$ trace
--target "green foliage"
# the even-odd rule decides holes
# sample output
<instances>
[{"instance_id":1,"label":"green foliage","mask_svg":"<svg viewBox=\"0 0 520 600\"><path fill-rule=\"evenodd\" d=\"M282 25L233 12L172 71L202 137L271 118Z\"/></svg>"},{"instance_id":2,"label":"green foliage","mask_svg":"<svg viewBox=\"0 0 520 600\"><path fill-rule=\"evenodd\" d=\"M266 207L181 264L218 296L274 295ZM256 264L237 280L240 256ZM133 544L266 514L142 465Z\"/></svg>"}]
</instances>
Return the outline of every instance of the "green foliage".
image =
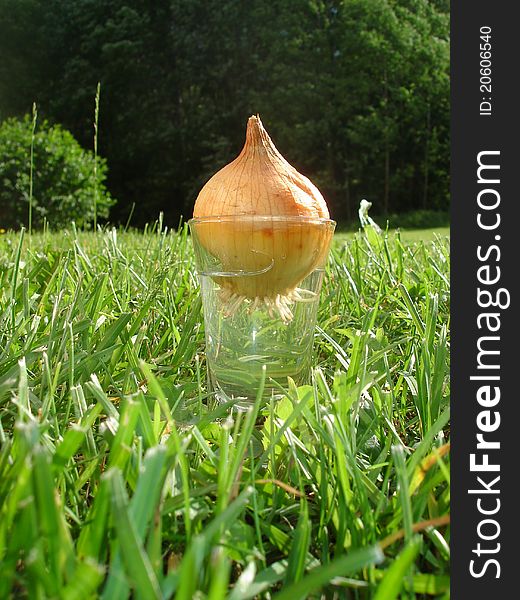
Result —
<instances>
[{"instance_id":1,"label":"green foliage","mask_svg":"<svg viewBox=\"0 0 520 600\"><path fill-rule=\"evenodd\" d=\"M32 205L32 227L41 227L45 219L54 228L68 227L73 220L81 227L89 226L94 218L94 202L96 191L98 195L98 215L108 218L109 208L115 203L104 184L107 172L106 159L97 157L97 174L94 169L94 156L92 152L83 149L70 133L58 125L51 125L47 122L38 123L33 137L32 129L33 121L28 115L21 119L9 118L0 125L0 227L5 228L17 228L28 223L30 201ZM32 198L31 193L31 144L33 147Z\"/></svg>"},{"instance_id":2,"label":"green foliage","mask_svg":"<svg viewBox=\"0 0 520 600\"><path fill-rule=\"evenodd\" d=\"M120 201L110 216L125 222L134 202L134 224L144 224L163 210L167 224L177 226L179 215L189 216L199 189L214 172L236 156L242 147L247 117L258 112L283 155L321 188L337 221L354 221L361 197L374 203L374 214L399 213L419 208L447 211L449 200L449 4L427 0L248 0L158 0L150 4L135 0L75 0L3 0L0 4L0 115L23 114L36 97L43 112L70 129L84 146L91 141L92 100L98 80L102 83L100 151L110 162L109 188Z\"/></svg>"},{"instance_id":3,"label":"green foliage","mask_svg":"<svg viewBox=\"0 0 520 600\"><path fill-rule=\"evenodd\" d=\"M420 209L412 212L397 214L390 214L388 217L380 219L382 225L385 225L385 220L388 220L391 228L416 229L423 229L443 227L449 226L449 213L441 211L437 211L424 209Z\"/></svg>"},{"instance_id":4,"label":"green foliage","mask_svg":"<svg viewBox=\"0 0 520 600\"><path fill-rule=\"evenodd\" d=\"M204 331L193 254L186 227L176 234L156 228L144 234L116 231L0 236L0 571L0 598L200 598L243 600L258 598L344 598L350 600L435 597L449 593L449 446L445 437L449 423L449 239L409 244L397 234L337 238L330 257L318 315L312 385L288 388L285 399L242 413L214 403L204 384Z\"/></svg>"}]
</instances>

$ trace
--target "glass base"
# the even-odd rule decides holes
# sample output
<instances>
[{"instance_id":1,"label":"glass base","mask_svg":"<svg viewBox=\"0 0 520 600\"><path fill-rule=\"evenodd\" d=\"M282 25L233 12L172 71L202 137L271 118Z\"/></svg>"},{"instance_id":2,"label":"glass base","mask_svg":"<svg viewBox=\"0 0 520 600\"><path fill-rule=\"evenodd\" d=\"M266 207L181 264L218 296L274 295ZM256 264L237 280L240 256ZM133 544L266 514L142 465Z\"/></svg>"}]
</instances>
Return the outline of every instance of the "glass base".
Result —
<instances>
[{"instance_id":1,"label":"glass base","mask_svg":"<svg viewBox=\"0 0 520 600\"><path fill-rule=\"evenodd\" d=\"M323 272L316 270L303 282L313 294L302 295L302 300L295 300L291 305L293 316L289 322L270 310L266 303L241 302L230 315L219 304L219 289L210 277L201 277L204 302L206 345L206 356L210 389L216 396L219 402L236 402L237 407L247 407L255 402L262 381L264 366L267 371L262 401L268 404L273 398L280 399L288 388L288 377L298 386L309 382L316 315Z\"/></svg>"},{"instance_id":2,"label":"glass base","mask_svg":"<svg viewBox=\"0 0 520 600\"><path fill-rule=\"evenodd\" d=\"M216 401L221 404L228 403L233 403L233 408L242 411L247 411L256 402L257 394L257 388L253 387L241 390L235 386L227 384L225 390L219 385L217 381L212 381L212 377L208 377L208 386ZM284 397L284 393L278 388L274 388L266 383L261 400L261 404L269 404L270 401L278 401ZM285 384L284 388L288 387Z\"/></svg>"}]
</instances>

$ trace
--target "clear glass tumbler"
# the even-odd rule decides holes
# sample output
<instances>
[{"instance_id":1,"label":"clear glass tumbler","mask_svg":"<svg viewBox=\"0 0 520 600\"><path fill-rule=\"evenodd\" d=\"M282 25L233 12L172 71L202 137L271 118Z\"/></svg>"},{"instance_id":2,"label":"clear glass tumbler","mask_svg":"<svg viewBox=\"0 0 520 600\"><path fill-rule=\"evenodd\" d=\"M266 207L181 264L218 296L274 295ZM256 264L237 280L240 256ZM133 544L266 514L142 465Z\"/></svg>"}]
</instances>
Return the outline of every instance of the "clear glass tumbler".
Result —
<instances>
[{"instance_id":1,"label":"clear glass tumbler","mask_svg":"<svg viewBox=\"0 0 520 600\"><path fill-rule=\"evenodd\" d=\"M308 219L285 217L242 216L238 217L193 218L189 222L201 288L204 316L208 380L211 390L221 402L234 401L240 409L255 402L265 364L266 376L263 398L282 397L290 376L298 386L309 382L316 319L325 265L336 222L328 219ZM277 287L284 293L275 294Z\"/></svg>"}]
</instances>

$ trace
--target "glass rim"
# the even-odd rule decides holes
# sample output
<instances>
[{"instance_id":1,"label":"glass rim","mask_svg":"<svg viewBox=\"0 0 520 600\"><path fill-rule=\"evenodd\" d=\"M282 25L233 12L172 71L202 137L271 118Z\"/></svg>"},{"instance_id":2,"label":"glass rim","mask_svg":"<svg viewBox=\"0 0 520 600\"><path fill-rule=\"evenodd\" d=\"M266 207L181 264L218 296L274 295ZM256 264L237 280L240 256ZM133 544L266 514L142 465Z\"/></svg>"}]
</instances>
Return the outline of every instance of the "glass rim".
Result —
<instances>
[{"instance_id":1,"label":"glass rim","mask_svg":"<svg viewBox=\"0 0 520 600\"><path fill-rule=\"evenodd\" d=\"M265 215L224 215L220 216L198 217L193 217L187 221L188 225L207 223L223 223L256 221L269 223L273 222L280 223L284 222L293 223L308 223L315 224L332 225L336 226L337 222L329 218L317 217L291 216Z\"/></svg>"}]
</instances>

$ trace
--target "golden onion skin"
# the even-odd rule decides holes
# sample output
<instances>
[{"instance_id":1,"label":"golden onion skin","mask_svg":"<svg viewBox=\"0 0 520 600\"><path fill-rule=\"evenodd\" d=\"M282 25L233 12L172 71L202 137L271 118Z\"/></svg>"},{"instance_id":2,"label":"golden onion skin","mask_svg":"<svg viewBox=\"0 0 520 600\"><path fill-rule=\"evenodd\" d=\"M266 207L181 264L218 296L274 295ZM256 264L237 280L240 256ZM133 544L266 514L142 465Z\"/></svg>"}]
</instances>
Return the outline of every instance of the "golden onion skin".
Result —
<instances>
[{"instance_id":1,"label":"golden onion skin","mask_svg":"<svg viewBox=\"0 0 520 600\"><path fill-rule=\"evenodd\" d=\"M274 298L278 295L288 295L309 274L324 263L333 234L333 230L328 223L278 219L271 222L251 218L232 221L213 222L203 221L197 223L197 236L206 250L217 259L220 266L215 270L230 273L226 275L213 275L216 281L231 292L249 298Z\"/></svg>"},{"instance_id":2,"label":"golden onion skin","mask_svg":"<svg viewBox=\"0 0 520 600\"><path fill-rule=\"evenodd\" d=\"M215 275L214 279L224 288L233 293L251 299L269 299L290 294L305 277L324 263L334 231L330 225L328 208L319 190L284 159L275 147L257 116L251 116L248 122L245 145L238 157L218 172L205 184L196 201L193 215L197 223L196 232L200 243L217 261L222 275Z\"/></svg>"}]
</instances>

